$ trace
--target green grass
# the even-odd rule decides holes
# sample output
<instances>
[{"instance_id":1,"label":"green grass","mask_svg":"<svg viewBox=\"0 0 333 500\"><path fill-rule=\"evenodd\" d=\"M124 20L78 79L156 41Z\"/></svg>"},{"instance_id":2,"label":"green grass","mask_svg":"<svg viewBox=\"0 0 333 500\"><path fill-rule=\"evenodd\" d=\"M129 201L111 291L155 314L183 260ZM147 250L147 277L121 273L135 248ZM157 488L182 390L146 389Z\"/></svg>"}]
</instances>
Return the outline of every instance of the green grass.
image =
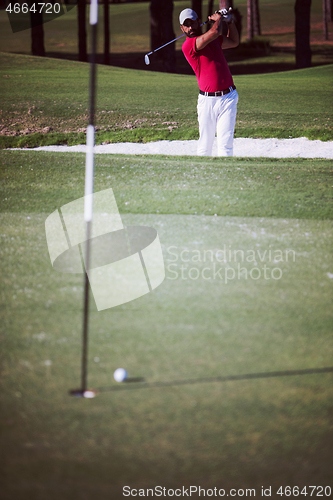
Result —
<instances>
[{"instance_id":1,"label":"green grass","mask_svg":"<svg viewBox=\"0 0 333 500\"><path fill-rule=\"evenodd\" d=\"M83 63L31 57L19 55L1 54L1 68L3 105L1 114L2 128L0 143L2 147L30 147L49 144L76 144L85 142L84 132L88 119L88 96L89 66ZM98 91L96 117L96 143L129 141L140 142L164 139L194 139L198 137L196 103L198 91L195 76L165 74L111 67L98 66ZM235 137L273 137L282 138L306 136L311 139L332 140L331 108L333 103L331 84L333 66L324 66L319 68L265 75L239 75L234 79L240 96Z\"/></svg>"},{"instance_id":2,"label":"green grass","mask_svg":"<svg viewBox=\"0 0 333 500\"><path fill-rule=\"evenodd\" d=\"M71 398L67 392L80 384L83 276L58 273L51 266L45 235L44 221L55 209L84 195L85 155L21 151L0 151L0 341L0 417L1 497L5 500L121 500L123 486L134 488L174 488L190 487L236 489L255 488L257 497L261 497L261 487L272 488L272 500L284 498L276 494L279 486L331 485L332 415L332 373L318 373L270 378L245 378L249 374L319 369L332 366L332 162L307 159L229 159L192 157L97 155L95 159L95 191L112 187L124 224L156 227L164 253L166 280L152 293L115 308L98 312L91 297L89 331L89 387L103 389L93 401ZM89 65L72 61L29 57L29 33L11 34L0 11L0 39L1 53L1 148L84 143L88 112ZM197 138L196 98L198 89L195 77L98 66L97 143ZM240 97L236 137L305 137L332 141L332 65L308 70L234 77ZM149 49L147 3L112 5L112 49L144 52ZM52 56L76 57L76 11L45 26L47 52ZM289 43L292 37L292 3L260 1L274 43ZM144 377L147 384L115 384L112 374L120 365L128 369L130 377ZM207 381L203 379L244 375L243 380ZM275 59L273 55L251 60L252 65ZM217 259L216 250L227 251L225 263ZM287 28L284 33L274 32L274 22ZM312 2L315 15L320 16L318 1ZM175 14L186 2L176 2ZM123 22L128 9L134 15ZM244 16L245 5L243 1L238 4Z\"/></svg>"},{"instance_id":3,"label":"green grass","mask_svg":"<svg viewBox=\"0 0 333 500\"><path fill-rule=\"evenodd\" d=\"M325 373L223 382L203 382L204 378L324 368L332 365L332 241L331 162L322 160L218 159L96 155L95 191L112 187L125 225L145 225L157 228L163 251L167 278L154 292L122 306L99 312L91 299L89 331L89 386L104 389L93 401L70 398L68 390L78 387L80 374L83 276L58 273L51 267L45 236L44 221L53 210L83 195L85 155L20 151L1 151L0 233L1 307L0 313L1 363L0 422L1 426L2 490L3 500L122 499L122 487L140 488L198 486L205 488L256 488L256 497L261 497L261 487L272 488L272 498L276 500L279 486L331 485L331 459L332 373ZM147 383L163 383L162 388L115 384L112 373L120 365L128 369L130 377L144 377ZM250 272L264 266L282 271L280 279L252 278ZM231 253L226 264L208 256L225 246ZM257 257L257 262L234 257L237 250ZM225 280L226 268L235 269L235 279ZM214 268L222 273L213 279ZM238 278L238 263L244 270Z\"/></svg>"},{"instance_id":4,"label":"green grass","mask_svg":"<svg viewBox=\"0 0 333 500\"><path fill-rule=\"evenodd\" d=\"M97 175L94 188L98 191L113 185L120 213L214 215L228 216L315 219L333 219L332 203L333 191L332 165L329 160L291 159L209 159L181 157L176 158L96 155ZM1 208L9 212L39 212L43 205L43 211L49 211L83 195L85 154L13 151L2 152L2 165Z\"/></svg>"}]
</instances>

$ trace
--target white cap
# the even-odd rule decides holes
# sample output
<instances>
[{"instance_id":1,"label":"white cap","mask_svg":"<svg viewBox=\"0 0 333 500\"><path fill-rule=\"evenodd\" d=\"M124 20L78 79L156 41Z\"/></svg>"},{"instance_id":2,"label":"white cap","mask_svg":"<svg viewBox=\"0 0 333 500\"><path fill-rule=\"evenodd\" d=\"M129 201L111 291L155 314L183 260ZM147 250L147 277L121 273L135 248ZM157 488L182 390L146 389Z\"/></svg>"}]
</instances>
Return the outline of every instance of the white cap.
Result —
<instances>
[{"instance_id":1,"label":"white cap","mask_svg":"<svg viewBox=\"0 0 333 500\"><path fill-rule=\"evenodd\" d=\"M188 8L186 9L185 9L180 13L179 18L180 25L184 24L184 22L186 19L197 20L198 18L198 17L195 11L189 8Z\"/></svg>"}]
</instances>

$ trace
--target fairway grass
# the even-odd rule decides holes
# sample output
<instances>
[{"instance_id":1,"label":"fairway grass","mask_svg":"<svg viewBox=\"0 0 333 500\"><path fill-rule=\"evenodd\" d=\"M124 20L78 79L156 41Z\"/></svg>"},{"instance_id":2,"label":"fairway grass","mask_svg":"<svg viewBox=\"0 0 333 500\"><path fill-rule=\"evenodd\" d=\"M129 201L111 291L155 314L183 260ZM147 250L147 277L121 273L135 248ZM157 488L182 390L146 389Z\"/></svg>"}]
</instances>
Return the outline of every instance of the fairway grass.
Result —
<instances>
[{"instance_id":1,"label":"fairway grass","mask_svg":"<svg viewBox=\"0 0 333 500\"><path fill-rule=\"evenodd\" d=\"M10 54L0 54L2 85L2 117L0 143L2 148L15 147L30 147L55 144L85 144L85 134L88 118L88 97L89 65L84 63ZM160 140L198 139L198 129L196 109L198 90L195 76L168 74L111 67L99 65L97 75L96 143L123 142L144 142ZM331 110L333 106L331 86L333 66L329 65L310 69L262 75L239 75L234 78L239 98L235 137L284 138L306 137L310 139L333 140Z\"/></svg>"},{"instance_id":2,"label":"fairway grass","mask_svg":"<svg viewBox=\"0 0 333 500\"><path fill-rule=\"evenodd\" d=\"M124 225L143 225L156 228L162 245L166 278L155 291L136 300L98 313L92 297L90 306L88 387L101 390L94 400L71 398L67 392L80 386L83 275L61 274L52 269L45 236L45 221L49 214L64 204L83 196L85 155L16 151L1 151L0 215L1 257L1 412L2 498L6 500L124 499L122 488L189 487L236 489L253 488L261 498L261 487L272 488L271 498L279 500L278 487L331 485L331 459L332 373L299 373L303 371L332 367L332 170L330 160L218 159L96 155L95 192L112 187ZM144 383L117 384L112 378L115 368L126 367L131 378L144 377ZM242 380L208 381L204 379L239 376ZM259 373L264 378L250 378Z\"/></svg>"},{"instance_id":3,"label":"fairway grass","mask_svg":"<svg viewBox=\"0 0 333 500\"><path fill-rule=\"evenodd\" d=\"M211 215L231 216L318 219L333 219L332 195L332 161L323 159L221 158L148 156L104 155L95 155L95 190L99 191L110 187L114 189L119 210L123 213ZM52 212L56 206L60 206L84 195L84 177L85 157L84 153L66 153L35 151L1 151L2 190L1 209L10 212L22 211L40 212L41 208Z\"/></svg>"}]
</instances>

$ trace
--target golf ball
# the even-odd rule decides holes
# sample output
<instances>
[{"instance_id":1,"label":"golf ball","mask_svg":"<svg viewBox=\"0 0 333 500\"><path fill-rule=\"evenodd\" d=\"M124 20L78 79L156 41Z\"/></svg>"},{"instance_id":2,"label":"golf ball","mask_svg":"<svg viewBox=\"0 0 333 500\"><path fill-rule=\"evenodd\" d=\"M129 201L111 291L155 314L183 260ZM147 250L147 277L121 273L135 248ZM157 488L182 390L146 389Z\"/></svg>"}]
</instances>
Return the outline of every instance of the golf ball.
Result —
<instances>
[{"instance_id":1,"label":"golf ball","mask_svg":"<svg viewBox=\"0 0 333 500\"><path fill-rule=\"evenodd\" d=\"M127 379L127 377L128 375L126 370L122 368L119 368L115 370L114 375L114 379L118 382L122 382Z\"/></svg>"},{"instance_id":2,"label":"golf ball","mask_svg":"<svg viewBox=\"0 0 333 500\"><path fill-rule=\"evenodd\" d=\"M94 393L96 392L89 390L87 390L83 392L83 397L86 398L94 398L96 394Z\"/></svg>"}]
</instances>

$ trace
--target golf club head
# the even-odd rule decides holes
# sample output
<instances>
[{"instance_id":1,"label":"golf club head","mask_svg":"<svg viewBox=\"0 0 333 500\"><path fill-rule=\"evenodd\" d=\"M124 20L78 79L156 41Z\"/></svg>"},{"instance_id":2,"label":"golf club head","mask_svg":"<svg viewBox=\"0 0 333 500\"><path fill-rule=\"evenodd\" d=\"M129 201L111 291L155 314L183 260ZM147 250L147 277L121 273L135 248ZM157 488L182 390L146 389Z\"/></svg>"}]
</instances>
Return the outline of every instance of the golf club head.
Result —
<instances>
[{"instance_id":1,"label":"golf club head","mask_svg":"<svg viewBox=\"0 0 333 500\"><path fill-rule=\"evenodd\" d=\"M145 64L148 65L150 64L150 60L148 54L146 54L145 57Z\"/></svg>"}]
</instances>

